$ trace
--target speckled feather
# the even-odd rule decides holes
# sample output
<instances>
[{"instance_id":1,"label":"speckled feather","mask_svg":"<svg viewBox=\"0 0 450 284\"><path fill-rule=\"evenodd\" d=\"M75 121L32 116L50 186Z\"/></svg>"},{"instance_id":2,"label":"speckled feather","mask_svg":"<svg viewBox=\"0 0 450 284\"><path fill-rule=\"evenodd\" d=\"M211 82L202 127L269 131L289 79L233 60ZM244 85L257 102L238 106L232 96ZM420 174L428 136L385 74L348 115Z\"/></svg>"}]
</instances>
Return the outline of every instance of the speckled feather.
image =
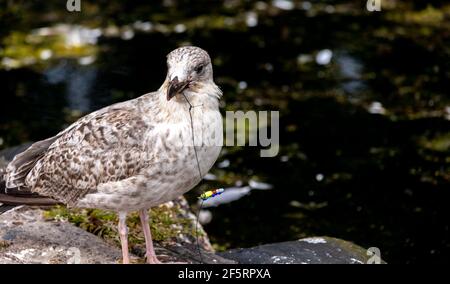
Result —
<instances>
[{"instance_id":1,"label":"speckled feather","mask_svg":"<svg viewBox=\"0 0 450 284\"><path fill-rule=\"evenodd\" d=\"M191 76L193 68L199 64L206 66L205 71L198 75L184 94L193 106L192 113L194 125L194 140L201 142L197 148L202 176L207 173L219 155L222 143L222 119L218 109L218 100L221 95L220 89L213 83L211 62L209 56L204 50L194 47L186 47L177 49L168 55L168 76L158 91L146 94L138 98L110 106L94 112L82 118L54 137L36 143L15 158L7 167L5 178L7 187L24 187L41 195L51 197L70 206L100 208L121 211L138 210L151 207L173 199L194 187L201 179L198 172L192 142L189 114L189 106L184 97L179 95L167 102L166 95L171 70L181 70Z\"/></svg>"}]
</instances>

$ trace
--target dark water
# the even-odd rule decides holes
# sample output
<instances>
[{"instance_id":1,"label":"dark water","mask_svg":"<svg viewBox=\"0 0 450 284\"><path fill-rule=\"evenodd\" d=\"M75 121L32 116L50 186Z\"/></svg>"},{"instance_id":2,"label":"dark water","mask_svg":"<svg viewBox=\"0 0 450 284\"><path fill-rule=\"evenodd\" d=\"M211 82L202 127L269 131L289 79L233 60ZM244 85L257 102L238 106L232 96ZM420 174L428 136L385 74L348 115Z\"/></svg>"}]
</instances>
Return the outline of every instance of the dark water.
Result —
<instances>
[{"instance_id":1,"label":"dark water","mask_svg":"<svg viewBox=\"0 0 450 284\"><path fill-rule=\"evenodd\" d=\"M407 4L391 1L378 13L367 13L364 1L281 1L267 2L241 1L168 1L155 5L142 1L126 4L121 1L82 1L82 13L67 13L61 1L46 4L36 1L0 1L0 82L2 99L0 117L0 148L50 137L85 113L115 102L133 98L159 87L165 77L165 54L180 45L193 44L208 50L213 58L216 81L224 91L224 110L280 110L280 154L274 158L260 158L258 147L230 147L225 149L219 161L229 161L229 166L211 170L219 179L201 185L189 197L193 201L198 191L216 186L229 187L258 180L274 185L273 189L264 191L255 190L240 200L211 209L213 220L206 228L218 249L297 239L305 236L325 235L347 239L365 247L378 246L385 260L393 263L450 262L449 230L450 134L449 58L450 52L450 6L443 1L412 1Z\"/></svg>"}]
</instances>

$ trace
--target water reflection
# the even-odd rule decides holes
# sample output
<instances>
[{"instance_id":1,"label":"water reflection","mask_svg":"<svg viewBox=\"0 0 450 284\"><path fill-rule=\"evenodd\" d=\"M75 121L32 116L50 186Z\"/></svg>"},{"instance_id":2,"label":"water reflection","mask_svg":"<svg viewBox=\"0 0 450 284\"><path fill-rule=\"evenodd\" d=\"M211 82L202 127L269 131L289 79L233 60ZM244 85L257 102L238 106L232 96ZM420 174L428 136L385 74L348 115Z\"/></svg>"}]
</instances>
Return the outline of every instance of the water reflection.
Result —
<instances>
[{"instance_id":1,"label":"water reflection","mask_svg":"<svg viewBox=\"0 0 450 284\"><path fill-rule=\"evenodd\" d=\"M367 86L363 83L362 78L363 67L361 62L354 57L345 52L341 52L336 56L336 60L342 80L341 86L344 91L348 94L354 97L358 97L356 96L365 90L366 90Z\"/></svg>"},{"instance_id":2,"label":"water reflection","mask_svg":"<svg viewBox=\"0 0 450 284\"><path fill-rule=\"evenodd\" d=\"M72 111L77 111L80 113L86 113L91 110L92 110L90 93L92 93L92 87L95 82L97 75L97 71L95 67L74 67L69 61L61 61L59 64L47 70L43 73L45 79L52 84L65 84L65 89L64 93L66 98L68 108Z\"/></svg>"},{"instance_id":3,"label":"water reflection","mask_svg":"<svg viewBox=\"0 0 450 284\"><path fill-rule=\"evenodd\" d=\"M214 61L216 80L224 92L222 110L280 110L282 129L280 155L272 159L261 159L257 148L226 148L216 166L200 187L193 191L190 199L195 205L199 191L219 187L229 187L220 206L209 208L207 231L219 249L295 239L316 234L343 238L365 246L380 246L387 262L449 261L448 190L450 166L449 155L450 127L448 22L450 6L443 1L435 1L427 7L416 1L395 1L383 8L383 13L369 14L361 9L360 2L340 1L189 1L166 1L161 5L130 4L122 1L109 0L100 4L88 3L80 15L67 14L58 4L17 1L9 5L0 18L0 80L3 102L0 117L0 147L4 148L27 141L42 139L55 134L63 127L83 114L109 104L135 97L159 87L165 76L165 54L181 44L199 44L210 52ZM13 11L22 5L27 8L18 18Z\"/></svg>"}]
</instances>

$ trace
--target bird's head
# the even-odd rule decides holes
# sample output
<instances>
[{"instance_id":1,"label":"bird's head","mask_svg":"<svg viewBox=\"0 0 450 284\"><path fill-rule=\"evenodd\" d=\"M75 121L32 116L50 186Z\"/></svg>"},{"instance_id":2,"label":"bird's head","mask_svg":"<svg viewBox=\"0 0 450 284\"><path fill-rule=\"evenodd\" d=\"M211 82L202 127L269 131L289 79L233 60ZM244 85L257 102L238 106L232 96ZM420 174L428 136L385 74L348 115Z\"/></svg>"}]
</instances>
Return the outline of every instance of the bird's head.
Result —
<instances>
[{"instance_id":1,"label":"bird's head","mask_svg":"<svg viewBox=\"0 0 450 284\"><path fill-rule=\"evenodd\" d=\"M213 73L211 61L209 54L204 50L198 47L190 46L186 46L175 49L167 55L167 65L168 67L166 92L167 100L171 100L175 96L188 90L193 91L197 90L203 86L210 84L215 85L213 81Z\"/></svg>"}]
</instances>

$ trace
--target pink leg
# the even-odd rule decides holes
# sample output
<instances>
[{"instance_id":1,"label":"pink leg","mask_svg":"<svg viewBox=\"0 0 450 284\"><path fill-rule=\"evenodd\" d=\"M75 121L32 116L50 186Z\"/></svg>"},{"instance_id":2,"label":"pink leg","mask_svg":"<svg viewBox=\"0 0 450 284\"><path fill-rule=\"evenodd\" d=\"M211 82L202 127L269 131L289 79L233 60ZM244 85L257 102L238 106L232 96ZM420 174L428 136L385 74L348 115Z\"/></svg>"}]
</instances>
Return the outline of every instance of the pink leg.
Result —
<instances>
[{"instance_id":1,"label":"pink leg","mask_svg":"<svg viewBox=\"0 0 450 284\"><path fill-rule=\"evenodd\" d=\"M146 245L146 253L147 263L152 264L156 264L161 263L157 258L154 250L151 233L149 224L148 209L144 209L139 211L140 219L141 219L142 229L144 233Z\"/></svg>"},{"instance_id":2,"label":"pink leg","mask_svg":"<svg viewBox=\"0 0 450 284\"><path fill-rule=\"evenodd\" d=\"M119 215L119 222L118 227L122 250L123 260L123 264L129 264L130 262L128 248L128 229L126 223L126 217L127 213L125 212L120 212Z\"/></svg>"}]
</instances>

